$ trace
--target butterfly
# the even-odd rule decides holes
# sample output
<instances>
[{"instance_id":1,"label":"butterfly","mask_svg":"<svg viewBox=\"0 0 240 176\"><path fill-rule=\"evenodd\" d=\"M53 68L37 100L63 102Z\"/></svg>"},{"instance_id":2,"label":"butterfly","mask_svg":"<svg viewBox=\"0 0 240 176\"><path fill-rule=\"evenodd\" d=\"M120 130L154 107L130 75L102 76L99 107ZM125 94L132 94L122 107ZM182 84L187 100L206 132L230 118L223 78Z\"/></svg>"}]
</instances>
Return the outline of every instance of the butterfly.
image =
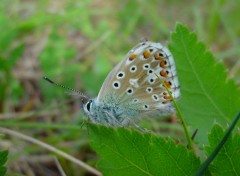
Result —
<instances>
[{"instance_id":1,"label":"butterfly","mask_svg":"<svg viewBox=\"0 0 240 176\"><path fill-rule=\"evenodd\" d=\"M143 41L138 44L129 51L124 58L107 76L101 88L97 97L93 99L90 99L82 93L79 96L82 102L82 108L87 117L94 123L112 126L127 126L135 123L140 119L144 117L156 117L170 115L174 110L173 104L171 98L163 84L169 89L174 99L178 99L180 96L180 88L174 60L170 51L160 43L157 43L149 41Z\"/></svg>"}]
</instances>

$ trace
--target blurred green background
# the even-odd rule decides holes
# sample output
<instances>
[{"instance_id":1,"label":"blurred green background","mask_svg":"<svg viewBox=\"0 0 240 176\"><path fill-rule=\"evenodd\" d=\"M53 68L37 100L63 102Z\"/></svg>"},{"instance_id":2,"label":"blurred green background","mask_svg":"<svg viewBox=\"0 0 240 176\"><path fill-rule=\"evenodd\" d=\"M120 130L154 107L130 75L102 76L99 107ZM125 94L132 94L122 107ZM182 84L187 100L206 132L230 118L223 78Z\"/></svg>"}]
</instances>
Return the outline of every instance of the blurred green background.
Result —
<instances>
[{"instance_id":1,"label":"blurred green background","mask_svg":"<svg viewBox=\"0 0 240 176\"><path fill-rule=\"evenodd\" d=\"M97 158L89 146L89 141L86 127L80 128L83 118L80 107L80 103L77 97L68 96L63 90L47 83L41 78L46 75L57 82L79 90L92 97L96 96L107 74L124 56L131 48L144 38L154 41L160 41L167 46L172 31L174 31L177 22L183 23L196 32L200 40L207 45L219 61L224 62L229 72L229 78L234 78L236 82L240 84L240 51L239 47L240 43L240 0L231 1L223 0L209 0L181 1L173 0L163 1L155 0L151 1L137 0L132 1L84 0L43 0L39 1L29 0L0 0L0 126L5 126L50 144L78 158L91 165L95 165ZM54 175L56 168L51 160L49 152L35 145L30 144L13 137L0 135L0 149L9 149L10 153L8 164L8 175L29 175L30 171L38 173L43 168ZM162 124L155 119L144 125L156 131L165 128L161 133L168 135L169 130L178 131L178 125L174 120L170 120L173 125ZM87 175L87 172L63 158L58 158L67 175ZM65 124L65 127L54 128L54 124ZM50 126L40 126L44 123Z\"/></svg>"}]
</instances>

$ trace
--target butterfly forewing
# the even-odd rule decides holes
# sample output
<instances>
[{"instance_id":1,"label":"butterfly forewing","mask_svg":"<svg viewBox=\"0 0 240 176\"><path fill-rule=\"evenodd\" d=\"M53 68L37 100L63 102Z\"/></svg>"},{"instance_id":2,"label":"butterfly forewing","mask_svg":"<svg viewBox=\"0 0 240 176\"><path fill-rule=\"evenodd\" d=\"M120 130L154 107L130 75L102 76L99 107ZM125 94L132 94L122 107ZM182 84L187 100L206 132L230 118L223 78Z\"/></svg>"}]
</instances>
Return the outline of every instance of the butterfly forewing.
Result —
<instances>
[{"instance_id":1,"label":"butterfly forewing","mask_svg":"<svg viewBox=\"0 0 240 176\"><path fill-rule=\"evenodd\" d=\"M169 89L171 91L174 98L178 98L180 94L178 79L176 73L176 69L173 57L168 49L164 47L159 43L155 43L148 41L140 43L128 52L124 59L112 70L105 80L97 98L97 101L100 102L108 103L108 96L115 96L121 105L125 105L129 108L134 108L142 111L149 112L160 111L158 112L170 111L172 107L171 99L166 90L162 84L161 79ZM165 115L164 113L161 114Z\"/></svg>"}]
</instances>

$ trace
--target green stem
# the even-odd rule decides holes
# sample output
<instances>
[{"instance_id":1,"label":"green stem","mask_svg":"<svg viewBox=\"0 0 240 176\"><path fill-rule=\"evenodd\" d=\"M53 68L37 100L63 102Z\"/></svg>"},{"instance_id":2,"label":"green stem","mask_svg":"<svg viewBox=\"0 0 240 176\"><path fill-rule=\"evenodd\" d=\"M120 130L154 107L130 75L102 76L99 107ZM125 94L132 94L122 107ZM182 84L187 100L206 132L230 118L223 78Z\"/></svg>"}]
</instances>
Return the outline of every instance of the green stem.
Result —
<instances>
[{"instance_id":1,"label":"green stem","mask_svg":"<svg viewBox=\"0 0 240 176\"><path fill-rule=\"evenodd\" d=\"M187 144L188 148L194 150L193 143L191 139L191 137L187 129L187 126L184 120L182 113L175 100L167 86L165 84L163 80L156 74L155 74L159 79L167 91L170 96L172 101L173 101L175 107L179 118L184 130L185 134L188 144L188 146Z\"/></svg>"},{"instance_id":2,"label":"green stem","mask_svg":"<svg viewBox=\"0 0 240 176\"><path fill-rule=\"evenodd\" d=\"M9 127L16 127L33 128L49 129L53 129L70 130L78 131L82 128L79 126L70 125L58 124L54 124L38 123L32 123L26 122L28 123L23 122L9 121L2 121L1 123L0 121L0 126Z\"/></svg>"},{"instance_id":3,"label":"green stem","mask_svg":"<svg viewBox=\"0 0 240 176\"><path fill-rule=\"evenodd\" d=\"M228 130L225 134L221 141L212 153L207 159L202 166L195 175L196 176L201 176L205 171L209 165L211 163L218 153L223 146L225 142L226 142L235 126L240 118L240 113L238 113L238 114L230 126Z\"/></svg>"}]
</instances>

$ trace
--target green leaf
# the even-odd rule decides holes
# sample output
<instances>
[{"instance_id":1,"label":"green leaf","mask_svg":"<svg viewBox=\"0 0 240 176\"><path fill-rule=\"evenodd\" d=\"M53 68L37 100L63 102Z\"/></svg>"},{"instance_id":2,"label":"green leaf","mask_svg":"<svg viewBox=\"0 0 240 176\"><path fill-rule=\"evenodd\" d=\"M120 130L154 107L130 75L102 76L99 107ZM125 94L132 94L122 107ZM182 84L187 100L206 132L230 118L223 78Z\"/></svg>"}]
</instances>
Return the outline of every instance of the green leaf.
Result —
<instances>
[{"instance_id":1,"label":"green leaf","mask_svg":"<svg viewBox=\"0 0 240 176\"><path fill-rule=\"evenodd\" d=\"M3 165L5 164L7 160L8 152L7 150L3 150L5 151L0 151L0 175L3 176L4 176L7 170L5 166Z\"/></svg>"},{"instance_id":2,"label":"green leaf","mask_svg":"<svg viewBox=\"0 0 240 176\"><path fill-rule=\"evenodd\" d=\"M24 46L23 44L19 44L18 46L11 50L11 51L8 57L7 58L7 59L4 58L0 56L0 69L4 70L5 71L12 69L15 64L17 61L22 55L24 50Z\"/></svg>"},{"instance_id":3,"label":"green leaf","mask_svg":"<svg viewBox=\"0 0 240 176\"><path fill-rule=\"evenodd\" d=\"M1 53L5 51L12 43L16 38L18 34L18 33L19 32L14 29L11 29L7 30L1 31L0 36L0 49Z\"/></svg>"},{"instance_id":4,"label":"green leaf","mask_svg":"<svg viewBox=\"0 0 240 176\"><path fill-rule=\"evenodd\" d=\"M210 172L214 175L219 175L217 176L223 175L236 176L240 175L240 159L239 161L240 155L240 133L239 133L229 137L228 139L221 149L216 157L210 165L209 168ZM210 155L219 143L224 135L224 133L223 129L220 125L216 125L212 128L211 132L208 137L210 146L206 147L207 154Z\"/></svg>"},{"instance_id":5,"label":"green leaf","mask_svg":"<svg viewBox=\"0 0 240 176\"><path fill-rule=\"evenodd\" d=\"M224 67L222 63L217 63L211 53L207 51L203 43L198 41L196 35L188 30L187 28L182 25L178 24L176 28L176 32L173 33L170 45L170 49L175 59L182 95L179 101L179 105L186 120L187 124L191 126L192 133L195 129L199 129L196 139L197 140L202 143L207 143L206 135L210 130L215 120L221 124L230 123L239 111L240 97L240 92L233 80L227 80L227 76Z\"/></svg>"},{"instance_id":6,"label":"green leaf","mask_svg":"<svg viewBox=\"0 0 240 176\"><path fill-rule=\"evenodd\" d=\"M103 173L103 175L120 175L118 176L136 175L193 175L197 170L200 166L200 162L193 152L189 152L186 147L180 144L176 144L172 141L157 136L150 133L141 133L137 131L131 131L124 128L113 128L99 125L89 124L91 141L91 145L101 158L98 166Z\"/></svg>"}]
</instances>

